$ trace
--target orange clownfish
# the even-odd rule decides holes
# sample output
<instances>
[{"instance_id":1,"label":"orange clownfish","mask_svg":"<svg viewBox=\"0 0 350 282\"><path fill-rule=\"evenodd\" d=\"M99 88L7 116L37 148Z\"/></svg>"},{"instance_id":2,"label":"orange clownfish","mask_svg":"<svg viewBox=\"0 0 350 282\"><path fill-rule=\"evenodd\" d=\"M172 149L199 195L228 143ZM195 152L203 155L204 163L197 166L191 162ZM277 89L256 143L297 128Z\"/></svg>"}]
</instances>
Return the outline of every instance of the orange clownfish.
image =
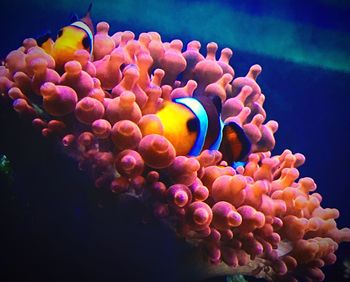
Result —
<instances>
[{"instance_id":1,"label":"orange clownfish","mask_svg":"<svg viewBox=\"0 0 350 282\"><path fill-rule=\"evenodd\" d=\"M216 96L212 97L202 96L197 98L178 98L171 101L164 102L159 111L155 114L159 119L162 124L163 134L173 145L178 155L197 156L205 149L214 150L220 150L223 154L223 159L230 165L237 161L244 160L251 149L251 144L243 129L239 125L234 122L224 123L221 119L221 102L220 98ZM143 133L148 134L157 133L152 125L143 129Z\"/></svg>"},{"instance_id":2,"label":"orange clownfish","mask_svg":"<svg viewBox=\"0 0 350 282\"><path fill-rule=\"evenodd\" d=\"M38 45L42 48L49 54L53 57L56 63L56 70L59 72L63 72L64 64L69 61L74 59L74 52L80 49L84 49L88 51L92 56L93 48L93 39L94 29L92 21L90 15L92 4L90 4L86 14L84 17L78 20L75 16L71 24L64 27L59 30L55 42L51 37L49 33L37 39Z\"/></svg>"}]
</instances>

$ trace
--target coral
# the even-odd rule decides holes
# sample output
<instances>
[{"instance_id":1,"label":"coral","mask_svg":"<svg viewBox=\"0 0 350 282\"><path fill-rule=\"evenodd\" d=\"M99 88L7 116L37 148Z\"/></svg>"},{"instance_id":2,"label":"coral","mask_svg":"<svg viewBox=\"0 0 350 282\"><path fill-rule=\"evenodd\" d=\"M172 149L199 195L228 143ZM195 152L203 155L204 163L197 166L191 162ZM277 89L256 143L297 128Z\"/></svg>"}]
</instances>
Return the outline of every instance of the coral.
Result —
<instances>
[{"instance_id":1,"label":"coral","mask_svg":"<svg viewBox=\"0 0 350 282\"><path fill-rule=\"evenodd\" d=\"M159 34L154 32L140 34L137 40L131 31L118 32L110 37L108 23L102 22L97 25L92 56L85 50L77 50L74 55L75 60L66 62L62 74L56 71L54 59L38 47L34 39L26 39L22 46L8 54L4 65L0 67L0 90L9 101L13 101L13 109L33 120L33 125L41 130L43 136L58 136L66 149L78 162L80 167L91 171L97 187L104 187L107 193L119 194L126 193L139 199L180 236L198 247L204 254L203 264L219 273L240 273L282 281L297 281L298 277L305 277L310 281L322 281L324 276L320 268L326 264L333 264L336 259L335 253L339 243L350 240L350 228L338 229L335 220L339 215L338 210L321 207L322 196L315 192L316 185L311 178L299 178L298 167L306 161L303 155L286 150L279 155L270 155L275 143L274 133L279 129L276 121L266 121L266 113L263 107L265 97L256 81L262 69L259 65L253 65L245 76L234 78L235 73L229 62L233 52L227 48L222 49L220 59L216 60L217 44L212 42L207 45L207 53L204 57L199 51L201 46L198 41L189 42L184 52L181 40L162 42ZM191 97L195 95L217 95L222 103L222 119L226 122L233 121L241 126L252 144L252 148L245 164L234 168L222 161L222 152L205 150L198 156L193 157L178 155L173 146L163 135L162 125L155 114L164 101L182 97Z\"/></svg>"}]
</instances>

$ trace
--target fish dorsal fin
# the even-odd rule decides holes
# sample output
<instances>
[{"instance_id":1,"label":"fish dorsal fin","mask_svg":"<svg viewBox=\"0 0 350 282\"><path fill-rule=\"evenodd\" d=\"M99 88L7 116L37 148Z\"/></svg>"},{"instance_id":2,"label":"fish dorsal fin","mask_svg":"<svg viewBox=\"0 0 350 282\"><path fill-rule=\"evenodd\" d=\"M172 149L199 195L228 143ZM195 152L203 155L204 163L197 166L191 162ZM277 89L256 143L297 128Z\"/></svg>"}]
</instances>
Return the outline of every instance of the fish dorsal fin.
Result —
<instances>
[{"instance_id":1,"label":"fish dorsal fin","mask_svg":"<svg viewBox=\"0 0 350 282\"><path fill-rule=\"evenodd\" d=\"M91 16L92 3L90 3L86 13L84 17L80 19L80 21L84 22L90 29L93 35L94 33L94 26L92 21Z\"/></svg>"},{"instance_id":2,"label":"fish dorsal fin","mask_svg":"<svg viewBox=\"0 0 350 282\"><path fill-rule=\"evenodd\" d=\"M76 13L72 13L71 17L69 22L70 24L75 22L79 20L79 19Z\"/></svg>"},{"instance_id":3,"label":"fish dorsal fin","mask_svg":"<svg viewBox=\"0 0 350 282\"><path fill-rule=\"evenodd\" d=\"M92 7L92 3L91 1L89 5L85 16L87 15L91 15L90 14Z\"/></svg>"}]
</instances>

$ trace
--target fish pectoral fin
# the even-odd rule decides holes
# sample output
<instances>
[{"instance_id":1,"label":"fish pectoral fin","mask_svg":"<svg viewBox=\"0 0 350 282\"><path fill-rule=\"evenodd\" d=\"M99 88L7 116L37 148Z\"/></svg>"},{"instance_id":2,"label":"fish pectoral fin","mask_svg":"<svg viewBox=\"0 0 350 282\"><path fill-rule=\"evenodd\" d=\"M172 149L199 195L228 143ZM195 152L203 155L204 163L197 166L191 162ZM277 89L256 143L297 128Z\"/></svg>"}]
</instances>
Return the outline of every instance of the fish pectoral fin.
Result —
<instances>
[{"instance_id":1,"label":"fish pectoral fin","mask_svg":"<svg viewBox=\"0 0 350 282\"><path fill-rule=\"evenodd\" d=\"M249 153L251 149L251 143L244 131L242 127L240 127L237 123L233 122L229 122L224 125L223 132L223 139L220 148L220 150L223 154L224 159L231 164L232 162L239 161L243 160Z\"/></svg>"},{"instance_id":2,"label":"fish pectoral fin","mask_svg":"<svg viewBox=\"0 0 350 282\"><path fill-rule=\"evenodd\" d=\"M46 42L51 39L52 41L51 32L52 31L49 31L47 32L43 35L36 38L36 41L39 47L43 47L41 46Z\"/></svg>"},{"instance_id":3,"label":"fish pectoral fin","mask_svg":"<svg viewBox=\"0 0 350 282\"><path fill-rule=\"evenodd\" d=\"M44 35L36 39L38 46L42 48L47 54L52 55L53 51L53 47L55 42L54 41L51 37L51 32L49 32Z\"/></svg>"}]
</instances>

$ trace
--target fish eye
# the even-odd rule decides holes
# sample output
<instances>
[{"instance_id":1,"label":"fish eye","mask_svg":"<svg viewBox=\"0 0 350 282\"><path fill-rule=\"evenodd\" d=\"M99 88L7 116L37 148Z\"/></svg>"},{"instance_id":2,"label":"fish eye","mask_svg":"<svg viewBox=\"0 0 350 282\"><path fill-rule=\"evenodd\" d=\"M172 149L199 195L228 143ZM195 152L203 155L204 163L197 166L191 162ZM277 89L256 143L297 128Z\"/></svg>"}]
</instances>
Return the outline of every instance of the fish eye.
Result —
<instances>
[{"instance_id":1,"label":"fish eye","mask_svg":"<svg viewBox=\"0 0 350 282\"><path fill-rule=\"evenodd\" d=\"M85 49L87 49L91 48L91 42L89 38L87 37L89 36L85 36L82 41L82 44Z\"/></svg>"},{"instance_id":2,"label":"fish eye","mask_svg":"<svg viewBox=\"0 0 350 282\"><path fill-rule=\"evenodd\" d=\"M61 37L63 33L63 29L61 29L58 31L57 38Z\"/></svg>"},{"instance_id":3,"label":"fish eye","mask_svg":"<svg viewBox=\"0 0 350 282\"><path fill-rule=\"evenodd\" d=\"M199 122L198 118L192 118L188 120L187 123L187 127L190 132L194 132L198 131L199 127Z\"/></svg>"}]
</instances>

